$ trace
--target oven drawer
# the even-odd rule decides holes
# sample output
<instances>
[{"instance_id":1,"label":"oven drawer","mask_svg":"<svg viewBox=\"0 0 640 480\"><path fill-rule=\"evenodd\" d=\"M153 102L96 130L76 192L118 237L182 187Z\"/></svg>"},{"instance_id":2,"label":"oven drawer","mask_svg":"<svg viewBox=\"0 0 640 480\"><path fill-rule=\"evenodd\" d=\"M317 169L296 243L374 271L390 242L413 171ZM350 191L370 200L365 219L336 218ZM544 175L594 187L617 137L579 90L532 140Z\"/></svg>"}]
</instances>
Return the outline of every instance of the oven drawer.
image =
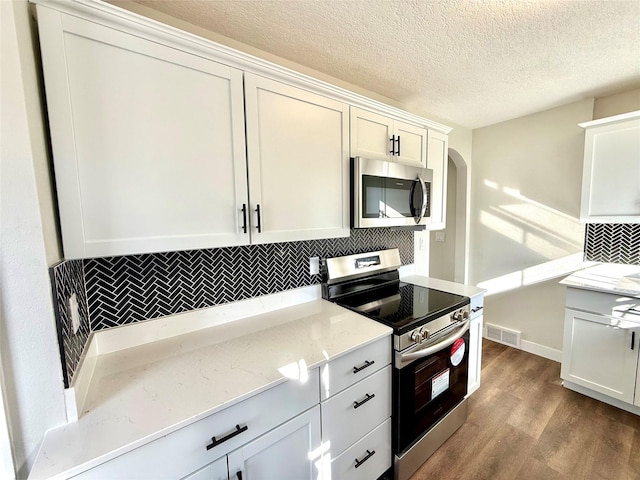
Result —
<instances>
[{"instance_id":1,"label":"oven drawer","mask_svg":"<svg viewBox=\"0 0 640 480\"><path fill-rule=\"evenodd\" d=\"M158 479L174 479L181 478L208 464L281 424L318 403L318 369L309 370L309 380L304 384L294 381L287 381L144 445L84 472L74 478L95 480L100 479L110 480L115 478ZM212 443L213 436L223 441L217 445L207 449Z\"/></svg>"},{"instance_id":2,"label":"oven drawer","mask_svg":"<svg viewBox=\"0 0 640 480\"><path fill-rule=\"evenodd\" d=\"M391 465L392 456L391 449L391 419L388 419L363 438L333 460L331 464L331 478L343 480L370 480L380 477Z\"/></svg>"},{"instance_id":3,"label":"oven drawer","mask_svg":"<svg viewBox=\"0 0 640 480\"><path fill-rule=\"evenodd\" d=\"M385 337L371 344L365 346L338 358L328 363L322 370L322 380L321 399L324 400L376 372L383 368L391 363L391 337Z\"/></svg>"},{"instance_id":4,"label":"oven drawer","mask_svg":"<svg viewBox=\"0 0 640 480\"><path fill-rule=\"evenodd\" d=\"M329 399L321 404L322 414L322 420L323 442L330 442L332 455L338 454L365 435L391 415L391 367L390 365Z\"/></svg>"}]
</instances>

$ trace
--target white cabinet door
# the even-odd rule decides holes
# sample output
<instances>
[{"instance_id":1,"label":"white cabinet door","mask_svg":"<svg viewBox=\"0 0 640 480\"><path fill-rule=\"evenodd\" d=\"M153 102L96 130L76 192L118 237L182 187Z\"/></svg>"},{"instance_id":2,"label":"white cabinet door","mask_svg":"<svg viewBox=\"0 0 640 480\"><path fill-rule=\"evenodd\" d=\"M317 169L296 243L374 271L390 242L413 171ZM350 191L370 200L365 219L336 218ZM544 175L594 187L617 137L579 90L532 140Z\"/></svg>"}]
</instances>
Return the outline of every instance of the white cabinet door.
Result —
<instances>
[{"instance_id":1,"label":"white cabinet door","mask_svg":"<svg viewBox=\"0 0 640 480\"><path fill-rule=\"evenodd\" d=\"M227 456L224 457L201 469L183 478L183 480L228 480Z\"/></svg>"},{"instance_id":2,"label":"white cabinet door","mask_svg":"<svg viewBox=\"0 0 640 480\"><path fill-rule=\"evenodd\" d=\"M624 402L633 403L638 357L637 341L632 347L631 342L633 336L633 330L617 328L609 324L613 321L608 317L588 313L566 308L561 378Z\"/></svg>"},{"instance_id":3,"label":"white cabinet door","mask_svg":"<svg viewBox=\"0 0 640 480\"><path fill-rule=\"evenodd\" d=\"M38 5L38 18L65 259L249 244L249 235L242 232L242 205L247 203L242 71L129 34Z\"/></svg>"},{"instance_id":4,"label":"white cabinet door","mask_svg":"<svg viewBox=\"0 0 640 480\"><path fill-rule=\"evenodd\" d=\"M385 116L355 107L351 107L350 112L350 151L351 157L360 157L388 161L393 161L393 156L392 151L395 151L396 145L392 143L393 127L394 129L393 120Z\"/></svg>"},{"instance_id":5,"label":"white cabinet door","mask_svg":"<svg viewBox=\"0 0 640 480\"><path fill-rule=\"evenodd\" d=\"M320 443L320 407L316 406L228 455L229 478L233 480L281 480L285 479L308 480L315 480L320 478L319 471L322 467L322 463Z\"/></svg>"},{"instance_id":6,"label":"white cabinet door","mask_svg":"<svg viewBox=\"0 0 640 480\"><path fill-rule=\"evenodd\" d=\"M246 127L251 208L252 243L264 243L349 236L349 209L348 130L348 105L287 85L251 74L245 74Z\"/></svg>"},{"instance_id":7,"label":"white cabinet door","mask_svg":"<svg viewBox=\"0 0 640 480\"><path fill-rule=\"evenodd\" d=\"M433 178L431 188L431 223L429 229L432 230L444 229L446 225L446 193L448 166L448 136L437 131L429 130L427 137L427 168L433 169Z\"/></svg>"},{"instance_id":8,"label":"white cabinet door","mask_svg":"<svg viewBox=\"0 0 640 480\"><path fill-rule=\"evenodd\" d=\"M604 223L640 223L640 112L613 117L609 120L600 120L581 125L586 126L581 211L581 220L585 222Z\"/></svg>"},{"instance_id":9,"label":"white cabinet door","mask_svg":"<svg viewBox=\"0 0 640 480\"><path fill-rule=\"evenodd\" d=\"M395 161L405 164L412 165L421 168L426 168L427 158L427 131L425 128L397 121L394 121L394 131L397 140Z\"/></svg>"},{"instance_id":10,"label":"white cabinet door","mask_svg":"<svg viewBox=\"0 0 640 480\"><path fill-rule=\"evenodd\" d=\"M467 394L469 395L476 391L480 387L481 371L482 345L483 319L483 315L479 315L471 318L470 331L469 360L468 371L468 390Z\"/></svg>"},{"instance_id":11,"label":"white cabinet door","mask_svg":"<svg viewBox=\"0 0 640 480\"><path fill-rule=\"evenodd\" d=\"M427 130L423 127L402 122L383 115L354 107L350 109L350 153L352 157L360 156L365 158L396 162L425 168L427 155Z\"/></svg>"}]
</instances>

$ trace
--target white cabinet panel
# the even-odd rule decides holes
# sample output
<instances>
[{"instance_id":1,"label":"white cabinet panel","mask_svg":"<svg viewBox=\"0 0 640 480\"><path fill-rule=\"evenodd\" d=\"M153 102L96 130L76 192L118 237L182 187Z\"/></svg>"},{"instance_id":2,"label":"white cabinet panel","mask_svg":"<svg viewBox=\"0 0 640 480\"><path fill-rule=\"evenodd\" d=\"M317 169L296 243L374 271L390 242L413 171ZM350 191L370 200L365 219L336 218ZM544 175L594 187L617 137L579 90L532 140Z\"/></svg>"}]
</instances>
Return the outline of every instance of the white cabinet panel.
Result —
<instances>
[{"instance_id":1,"label":"white cabinet panel","mask_svg":"<svg viewBox=\"0 0 640 480\"><path fill-rule=\"evenodd\" d=\"M640 223L640 111L586 123L580 125L586 127L581 208L581 220L587 222Z\"/></svg>"},{"instance_id":2,"label":"white cabinet panel","mask_svg":"<svg viewBox=\"0 0 640 480\"><path fill-rule=\"evenodd\" d=\"M326 478L341 480L370 480L378 478L391 466L392 457L390 440L391 434L391 418L387 420L343 453L332 460L330 476Z\"/></svg>"},{"instance_id":3,"label":"white cabinet panel","mask_svg":"<svg viewBox=\"0 0 640 480\"><path fill-rule=\"evenodd\" d=\"M351 106L350 115L350 155L354 157L359 156L365 158L396 162L425 168L427 155L427 130L423 127L406 123L383 115Z\"/></svg>"},{"instance_id":4,"label":"white cabinet panel","mask_svg":"<svg viewBox=\"0 0 640 480\"><path fill-rule=\"evenodd\" d=\"M471 319L470 330L469 363L468 368L468 385L467 394L469 395L476 391L480 387L481 375L482 344L483 322L483 314Z\"/></svg>"},{"instance_id":5,"label":"white cabinet panel","mask_svg":"<svg viewBox=\"0 0 640 480\"><path fill-rule=\"evenodd\" d=\"M227 456L225 456L200 470L185 477L183 480L228 480Z\"/></svg>"},{"instance_id":6,"label":"white cabinet panel","mask_svg":"<svg viewBox=\"0 0 640 480\"><path fill-rule=\"evenodd\" d=\"M444 229L446 225L446 192L448 168L448 136L437 131L429 130L427 138L427 168L433 169L433 177L431 193L431 219L430 230Z\"/></svg>"},{"instance_id":7,"label":"white cabinet panel","mask_svg":"<svg viewBox=\"0 0 640 480\"><path fill-rule=\"evenodd\" d=\"M633 403L638 359L637 341L632 346L633 330L611 326L611 318L570 309L566 309L561 377L566 380L627 403Z\"/></svg>"},{"instance_id":8,"label":"white cabinet panel","mask_svg":"<svg viewBox=\"0 0 640 480\"><path fill-rule=\"evenodd\" d=\"M321 381L322 381L320 394L322 401L326 399L385 367L391 362L391 341L389 337L385 337L375 342L360 348L348 354L333 360L326 365L322 367Z\"/></svg>"},{"instance_id":9,"label":"white cabinet panel","mask_svg":"<svg viewBox=\"0 0 640 480\"><path fill-rule=\"evenodd\" d=\"M66 258L75 258L247 244L250 236L242 232L242 204L247 202L242 76L241 71L148 40L39 6L38 17L64 247Z\"/></svg>"},{"instance_id":10,"label":"white cabinet panel","mask_svg":"<svg viewBox=\"0 0 640 480\"><path fill-rule=\"evenodd\" d=\"M323 442L329 442L334 455L340 453L386 419L391 416L391 400L389 392L391 391L391 367L389 365L382 370L368 377L322 403Z\"/></svg>"},{"instance_id":11,"label":"white cabinet panel","mask_svg":"<svg viewBox=\"0 0 640 480\"><path fill-rule=\"evenodd\" d=\"M391 140L393 133L393 120L385 116L355 107L351 107L350 112L350 153L351 157L360 157L388 161L392 160L392 152L395 148L395 144L392 145Z\"/></svg>"},{"instance_id":12,"label":"white cabinet panel","mask_svg":"<svg viewBox=\"0 0 640 480\"><path fill-rule=\"evenodd\" d=\"M318 480L318 470L322 464L320 442L320 406L316 407L298 416L228 455L229 475L230 479L255 480L282 480L286 479L305 480Z\"/></svg>"},{"instance_id":13,"label":"white cabinet panel","mask_svg":"<svg viewBox=\"0 0 640 480\"><path fill-rule=\"evenodd\" d=\"M396 147L396 161L404 164L413 165L417 167L424 168L426 164L427 152L427 141L426 130L422 127L395 121L395 134L398 139Z\"/></svg>"},{"instance_id":14,"label":"white cabinet panel","mask_svg":"<svg viewBox=\"0 0 640 480\"><path fill-rule=\"evenodd\" d=\"M348 133L348 105L271 80L247 73L245 77L245 89L248 161L251 202L252 243L263 243L349 236L348 159L347 143Z\"/></svg>"}]
</instances>

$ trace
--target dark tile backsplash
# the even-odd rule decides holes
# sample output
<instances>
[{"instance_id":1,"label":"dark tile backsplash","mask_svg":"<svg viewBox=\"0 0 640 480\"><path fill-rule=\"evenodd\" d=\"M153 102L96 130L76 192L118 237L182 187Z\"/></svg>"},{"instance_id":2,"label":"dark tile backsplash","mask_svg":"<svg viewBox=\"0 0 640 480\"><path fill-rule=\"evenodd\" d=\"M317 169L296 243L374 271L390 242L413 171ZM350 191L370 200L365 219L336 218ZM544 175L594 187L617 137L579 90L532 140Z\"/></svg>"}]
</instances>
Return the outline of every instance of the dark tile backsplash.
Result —
<instances>
[{"instance_id":1,"label":"dark tile backsplash","mask_svg":"<svg viewBox=\"0 0 640 480\"><path fill-rule=\"evenodd\" d=\"M640 224L587 224L585 236L585 259L591 261L640 265Z\"/></svg>"},{"instance_id":2,"label":"dark tile backsplash","mask_svg":"<svg viewBox=\"0 0 640 480\"><path fill-rule=\"evenodd\" d=\"M320 276L309 274L309 257L330 257L398 247L403 265L413 263L414 249L413 231L407 230L376 229L351 230L351 237L307 241L149 254L66 261L52 268L58 323L60 349L65 375L65 387L69 386L90 331L128 324L139 321L217 305L320 283ZM81 307L82 324L78 334L72 335L70 315L66 311L69 297L75 291Z\"/></svg>"},{"instance_id":3,"label":"dark tile backsplash","mask_svg":"<svg viewBox=\"0 0 640 480\"><path fill-rule=\"evenodd\" d=\"M71 260L62 262L49 269L52 285L59 346L65 387L70 384L76 367L79 361L90 332L90 325L82 260ZM73 334L69 298L76 293L80 321L77 333Z\"/></svg>"}]
</instances>

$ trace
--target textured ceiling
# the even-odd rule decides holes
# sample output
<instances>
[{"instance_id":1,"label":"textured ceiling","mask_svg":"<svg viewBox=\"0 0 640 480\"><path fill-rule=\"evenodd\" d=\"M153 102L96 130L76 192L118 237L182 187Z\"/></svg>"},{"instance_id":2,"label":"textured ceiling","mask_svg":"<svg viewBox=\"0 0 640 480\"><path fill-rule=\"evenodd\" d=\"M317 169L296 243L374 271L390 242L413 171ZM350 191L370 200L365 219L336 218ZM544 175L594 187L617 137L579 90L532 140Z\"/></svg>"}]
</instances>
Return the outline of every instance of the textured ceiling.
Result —
<instances>
[{"instance_id":1,"label":"textured ceiling","mask_svg":"<svg viewBox=\"0 0 640 480\"><path fill-rule=\"evenodd\" d=\"M398 101L413 111L472 128L485 126L593 96L603 96L640 86L640 1L595 0L547 1L504 0L500 1L416 0L134 0L138 3Z\"/></svg>"}]
</instances>

